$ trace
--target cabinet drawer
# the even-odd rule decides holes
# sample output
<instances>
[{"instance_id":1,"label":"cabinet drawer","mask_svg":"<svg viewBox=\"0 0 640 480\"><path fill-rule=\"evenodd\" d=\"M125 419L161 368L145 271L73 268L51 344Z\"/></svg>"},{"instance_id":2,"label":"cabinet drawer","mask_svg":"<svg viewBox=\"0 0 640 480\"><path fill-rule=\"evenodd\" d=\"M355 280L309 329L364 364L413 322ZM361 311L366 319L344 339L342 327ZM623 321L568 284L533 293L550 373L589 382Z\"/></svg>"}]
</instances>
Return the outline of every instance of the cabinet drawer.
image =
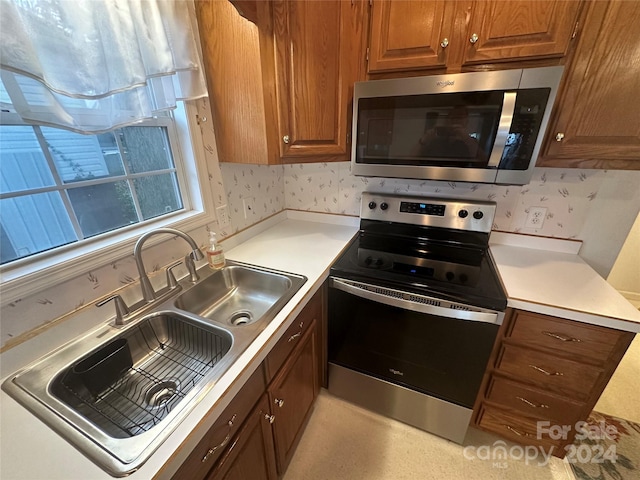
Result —
<instances>
[{"instance_id":1,"label":"cabinet drawer","mask_svg":"<svg viewBox=\"0 0 640 480\"><path fill-rule=\"evenodd\" d=\"M540 347L557 351L565 355L570 354L584 357L591 363L604 364L614 350L620 339L625 333L610 328L595 326L548 316L528 312L516 311L513 321L513 327L509 336L513 340L532 347Z\"/></svg>"},{"instance_id":2,"label":"cabinet drawer","mask_svg":"<svg viewBox=\"0 0 640 480\"><path fill-rule=\"evenodd\" d=\"M263 367L261 364L234 398L173 477L174 480L186 479L195 480L204 479L209 471L221 456L230 440L236 434L247 417L266 389Z\"/></svg>"},{"instance_id":3,"label":"cabinet drawer","mask_svg":"<svg viewBox=\"0 0 640 480\"><path fill-rule=\"evenodd\" d=\"M483 406L479 419L479 425L482 429L493 432L503 437L518 443L545 447L546 452L551 447L553 447L553 454L557 456L559 452L558 446L565 442L561 439L559 440L551 439L543 428L538 435L538 418L519 416L515 414L486 406Z\"/></svg>"},{"instance_id":4,"label":"cabinet drawer","mask_svg":"<svg viewBox=\"0 0 640 480\"><path fill-rule=\"evenodd\" d=\"M504 345L497 366L498 371L514 375L528 383L532 383L544 389L548 389L567 397L584 401L589 398L591 391L603 373L601 368L557 357L553 355L510 345Z\"/></svg>"},{"instance_id":5,"label":"cabinet drawer","mask_svg":"<svg viewBox=\"0 0 640 480\"><path fill-rule=\"evenodd\" d=\"M501 378L493 377L486 396L487 400L519 411L526 415L538 417L572 424L576 422L583 408L584 404L550 394L516 382Z\"/></svg>"},{"instance_id":6,"label":"cabinet drawer","mask_svg":"<svg viewBox=\"0 0 640 480\"><path fill-rule=\"evenodd\" d=\"M313 297L290 326L277 343L267 357L265 363L268 383L272 380L285 361L302 338L315 318L319 323L322 312L322 295L320 290Z\"/></svg>"}]
</instances>

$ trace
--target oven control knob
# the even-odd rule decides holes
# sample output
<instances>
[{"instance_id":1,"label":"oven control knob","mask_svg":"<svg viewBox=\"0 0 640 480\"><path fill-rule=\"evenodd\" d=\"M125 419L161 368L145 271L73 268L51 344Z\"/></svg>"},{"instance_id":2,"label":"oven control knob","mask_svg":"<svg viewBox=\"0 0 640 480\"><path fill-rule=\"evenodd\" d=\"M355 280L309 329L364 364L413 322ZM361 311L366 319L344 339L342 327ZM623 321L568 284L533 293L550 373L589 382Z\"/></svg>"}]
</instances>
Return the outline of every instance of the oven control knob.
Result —
<instances>
[{"instance_id":1,"label":"oven control knob","mask_svg":"<svg viewBox=\"0 0 640 480\"><path fill-rule=\"evenodd\" d=\"M462 274L461 273L460 278L461 283L466 283L468 280L468 276L466 274Z\"/></svg>"},{"instance_id":2,"label":"oven control knob","mask_svg":"<svg viewBox=\"0 0 640 480\"><path fill-rule=\"evenodd\" d=\"M452 281L455 277L454 273L450 271L446 272L445 276L448 281Z\"/></svg>"},{"instance_id":3,"label":"oven control knob","mask_svg":"<svg viewBox=\"0 0 640 480\"><path fill-rule=\"evenodd\" d=\"M468 215L468 211L464 209L463 209L458 212L458 216L461 218L466 218Z\"/></svg>"},{"instance_id":4,"label":"oven control knob","mask_svg":"<svg viewBox=\"0 0 640 480\"><path fill-rule=\"evenodd\" d=\"M364 261L365 265L369 266L370 265L372 264L373 260L373 258L369 256L370 257L367 257Z\"/></svg>"},{"instance_id":5,"label":"oven control knob","mask_svg":"<svg viewBox=\"0 0 640 480\"><path fill-rule=\"evenodd\" d=\"M381 258L377 258L375 261L375 265L378 266L384 265L383 264L383 259Z\"/></svg>"},{"instance_id":6,"label":"oven control knob","mask_svg":"<svg viewBox=\"0 0 640 480\"><path fill-rule=\"evenodd\" d=\"M368 207L373 210L374 209L375 209L377 205L374 201L370 201L372 202L369 202Z\"/></svg>"},{"instance_id":7,"label":"oven control knob","mask_svg":"<svg viewBox=\"0 0 640 480\"><path fill-rule=\"evenodd\" d=\"M383 211L388 209L388 204L384 202L380 204L380 207Z\"/></svg>"},{"instance_id":8,"label":"oven control knob","mask_svg":"<svg viewBox=\"0 0 640 480\"><path fill-rule=\"evenodd\" d=\"M482 211L475 211L473 214L473 218L477 220L478 220L482 219L484 215Z\"/></svg>"}]
</instances>

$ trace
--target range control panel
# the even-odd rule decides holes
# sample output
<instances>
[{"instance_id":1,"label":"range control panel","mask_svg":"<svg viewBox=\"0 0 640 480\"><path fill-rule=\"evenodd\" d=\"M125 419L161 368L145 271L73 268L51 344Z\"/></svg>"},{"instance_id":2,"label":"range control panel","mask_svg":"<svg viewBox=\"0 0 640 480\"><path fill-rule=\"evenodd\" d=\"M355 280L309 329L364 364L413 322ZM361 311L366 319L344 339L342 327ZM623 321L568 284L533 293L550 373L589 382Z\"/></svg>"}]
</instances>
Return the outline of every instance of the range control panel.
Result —
<instances>
[{"instance_id":1,"label":"range control panel","mask_svg":"<svg viewBox=\"0 0 640 480\"><path fill-rule=\"evenodd\" d=\"M420 197L364 192L362 196L361 213L361 219L376 220L463 230L483 232L487 233L491 231L496 210L496 202L490 202L442 197Z\"/></svg>"}]
</instances>

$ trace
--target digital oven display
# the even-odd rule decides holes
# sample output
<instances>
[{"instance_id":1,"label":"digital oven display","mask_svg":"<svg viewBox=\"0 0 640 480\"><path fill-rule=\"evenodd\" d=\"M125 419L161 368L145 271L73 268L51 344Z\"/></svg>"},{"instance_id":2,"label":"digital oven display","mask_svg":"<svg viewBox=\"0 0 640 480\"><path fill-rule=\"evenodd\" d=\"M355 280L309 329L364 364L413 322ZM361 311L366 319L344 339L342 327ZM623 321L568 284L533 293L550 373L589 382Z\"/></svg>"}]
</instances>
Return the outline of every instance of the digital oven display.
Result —
<instances>
[{"instance_id":1,"label":"digital oven display","mask_svg":"<svg viewBox=\"0 0 640 480\"><path fill-rule=\"evenodd\" d=\"M446 206L444 205L422 203L406 202L401 202L400 207L400 212L421 214L423 215L444 216Z\"/></svg>"}]
</instances>

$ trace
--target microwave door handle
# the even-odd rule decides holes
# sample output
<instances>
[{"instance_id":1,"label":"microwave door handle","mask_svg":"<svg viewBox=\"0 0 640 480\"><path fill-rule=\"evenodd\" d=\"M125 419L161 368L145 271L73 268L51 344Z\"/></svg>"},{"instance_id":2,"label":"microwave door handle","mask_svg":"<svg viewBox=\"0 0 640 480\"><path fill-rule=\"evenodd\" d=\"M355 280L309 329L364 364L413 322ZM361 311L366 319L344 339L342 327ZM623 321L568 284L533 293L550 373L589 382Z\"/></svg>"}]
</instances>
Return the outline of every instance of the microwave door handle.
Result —
<instances>
[{"instance_id":1,"label":"microwave door handle","mask_svg":"<svg viewBox=\"0 0 640 480\"><path fill-rule=\"evenodd\" d=\"M514 112L517 93L515 92L504 92L503 104L498 129L493 148L491 152L487 166L491 168L497 168L501 160L508 137L512 122Z\"/></svg>"},{"instance_id":2,"label":"microwave door handle","mask_svg":"<svg viewBox=\"0 0 640 480\"><path fill-rule=\"evenodd\" d=\"M347 283L336 277L331 277L331 282L330 286L337 289L364 299L391 306L420 313L455 319L488 323L493 324L501 324L502 320L498 314L493 312L483 312L460 310L426 304L398 298L380 293L370 291ZM356 285L361 285L365 287L372 287L371 285L358 282L350 282Z\"/></svg>"}]
</instances>

